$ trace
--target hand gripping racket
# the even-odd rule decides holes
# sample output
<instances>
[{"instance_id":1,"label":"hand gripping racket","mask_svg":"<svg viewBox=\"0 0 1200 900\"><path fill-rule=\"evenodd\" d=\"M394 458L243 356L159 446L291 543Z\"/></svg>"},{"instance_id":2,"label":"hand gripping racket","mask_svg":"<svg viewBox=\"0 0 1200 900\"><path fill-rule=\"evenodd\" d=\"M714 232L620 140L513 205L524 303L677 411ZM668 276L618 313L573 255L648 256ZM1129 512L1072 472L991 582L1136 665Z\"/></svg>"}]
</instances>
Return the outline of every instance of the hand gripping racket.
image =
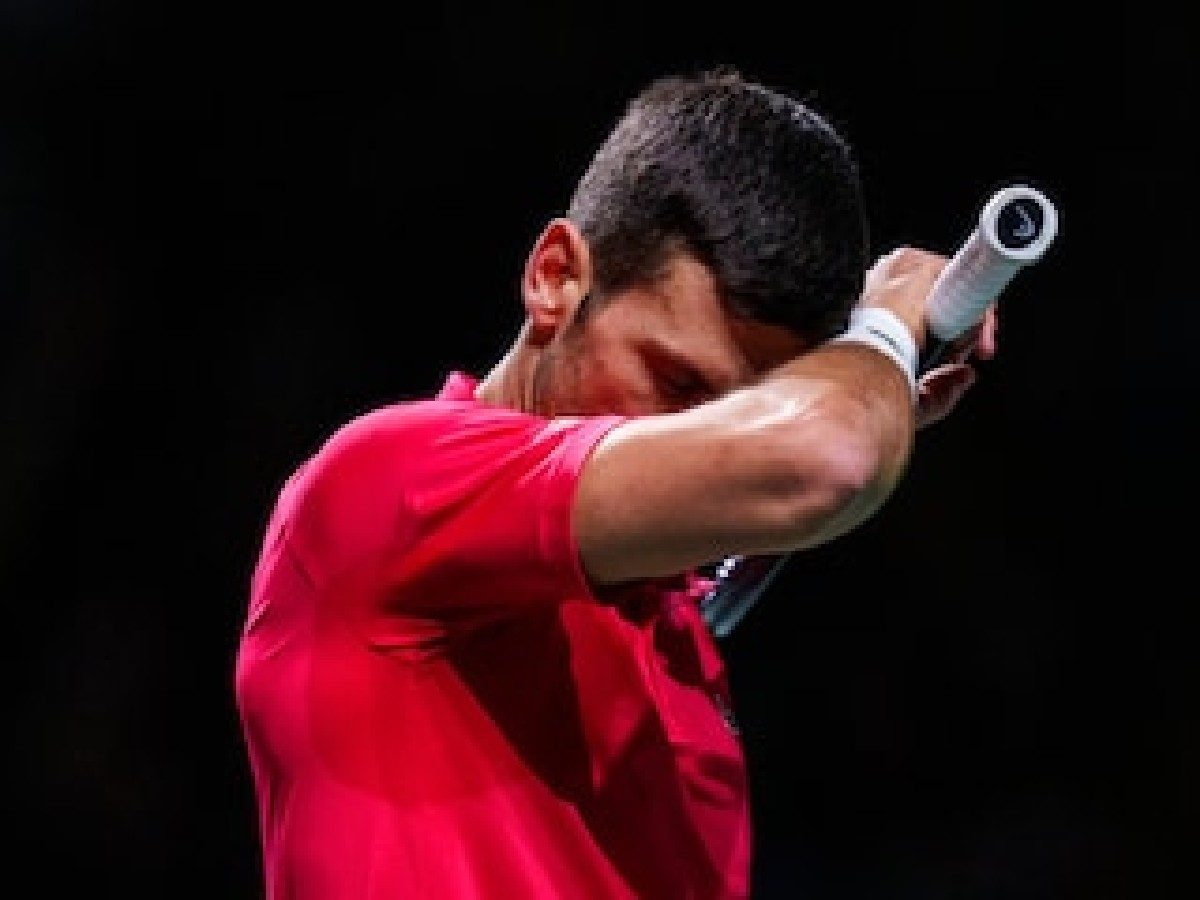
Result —
<instances>
[{"instance_id":1,"label":"hand gripping racket","mask_svg":"<svg viewBox=\"0 0 1200 900\"><path fill-rule=\"evenodd\" d=\"M1056 208L1042 192L1025 185L1015 185L998 190L983 207L976 226L954 254L932 286L927 311L928 341L918 365L918 375L936 367L961 336L978 324L1014 276L1026 266L1040 259L1057 234L1058 218ZM701 601L701 610L709 628L717 638L727 637L753 607L792 554L773 555L728 557L719 564L715 573L716 584Z\"/></svg>"}]
</instances>

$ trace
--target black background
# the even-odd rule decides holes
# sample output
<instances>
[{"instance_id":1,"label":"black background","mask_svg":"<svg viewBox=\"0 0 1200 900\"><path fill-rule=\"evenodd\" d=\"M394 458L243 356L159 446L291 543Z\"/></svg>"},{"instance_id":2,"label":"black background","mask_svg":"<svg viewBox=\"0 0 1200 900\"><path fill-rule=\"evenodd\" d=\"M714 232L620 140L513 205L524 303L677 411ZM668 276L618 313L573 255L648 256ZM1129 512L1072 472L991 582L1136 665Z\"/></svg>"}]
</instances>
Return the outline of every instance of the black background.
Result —
<instances>
[{"instance_id":1,"label":"black background","mask_svg":"<svg viewBox=\"0 0 1200 900\"><path fill-rule=\"evenodd\" d=\"M450 367L485 372L516 334L520 264L543 222L563 210L575 179L631 94L651 78L722 62L807 99L843 130L862 159L876 252L908 242L951 253L993 188L1020 179L1044 188L1061 208L1060 237L1043 262L1015 279L1001 303L1001 353L951 419L922 434L909 476L883 511L852 536L796 559L726 645L754 789L757 898L1083 898L1180 896L1200 805L1191 581L1171 570L1188 561L1187 446L1171 426L1190 418L1190 220L1183 212L1194 159L1181 143L1194 98L1194 53L1182 24L1138 9L1068 18L980 5L935 15L849 6L595 4L473 10L461 5L377 8L8 0L0 19L0 591L7 615L12 851L44 897L83 885L91 895L260 897L256 814L232 698L232 663L249 571L272 496L289 470L338 424L373 405L434 390Z\"/></svg>"}]
</instances>

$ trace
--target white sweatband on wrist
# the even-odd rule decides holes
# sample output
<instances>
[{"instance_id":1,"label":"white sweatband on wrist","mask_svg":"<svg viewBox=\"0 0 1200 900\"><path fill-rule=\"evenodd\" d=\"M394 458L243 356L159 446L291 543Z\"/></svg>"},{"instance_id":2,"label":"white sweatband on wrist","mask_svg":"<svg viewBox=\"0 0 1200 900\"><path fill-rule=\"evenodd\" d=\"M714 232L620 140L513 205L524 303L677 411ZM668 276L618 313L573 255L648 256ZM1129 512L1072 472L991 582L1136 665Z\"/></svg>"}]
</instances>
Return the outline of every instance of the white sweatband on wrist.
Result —
<instances>
[{"instance_id":1,"label":"white sweatband on wrist","mask_svg":"<svg viewBox=\"0 0 1200 900\"><path fill-rule=\"evenodd\" d=\"M830 340L835 341L849 341L869 345L891 358L905 374L915 399L917 389L916 372L918 351L914 337L908 327L895 313L884 307L855 307L850 313L848 328Z\"/></svg>"}]
</instances>

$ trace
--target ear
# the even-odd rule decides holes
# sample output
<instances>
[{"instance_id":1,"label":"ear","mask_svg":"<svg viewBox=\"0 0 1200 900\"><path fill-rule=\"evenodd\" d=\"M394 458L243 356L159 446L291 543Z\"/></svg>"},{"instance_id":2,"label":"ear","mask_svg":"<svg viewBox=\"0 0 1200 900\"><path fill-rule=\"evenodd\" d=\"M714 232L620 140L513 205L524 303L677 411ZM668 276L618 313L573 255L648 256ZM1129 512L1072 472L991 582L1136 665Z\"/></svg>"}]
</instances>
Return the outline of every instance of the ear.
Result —
<instances>
[{"instance_id":1,"label":"ear","mask_svg":"<svg viewBox=\"0 0 1200 900\"><path fill-rule=\"evenodd\" d=\"M591 267L590 250L585 239L573 222L565 218L556 218L548 223L530 250L523 273L521 288L529 326L529 334L536 347L544 344L569 320L591 287Z\"/></svg>"}]
</instances>

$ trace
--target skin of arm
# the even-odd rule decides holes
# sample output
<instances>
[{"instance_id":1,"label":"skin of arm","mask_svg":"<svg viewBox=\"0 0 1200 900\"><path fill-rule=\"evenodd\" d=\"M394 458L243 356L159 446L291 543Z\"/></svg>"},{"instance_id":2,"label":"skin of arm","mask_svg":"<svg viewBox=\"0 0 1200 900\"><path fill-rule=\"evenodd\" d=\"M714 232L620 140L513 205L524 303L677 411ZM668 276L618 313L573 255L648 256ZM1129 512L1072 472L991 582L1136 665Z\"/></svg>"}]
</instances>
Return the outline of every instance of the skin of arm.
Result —
<instances>
[{"instance_id":1,"label":"skin of arm","mask_svg":"<svg viewBox=\"0 0 1200 900\"><path fill-rule=\"evenodd\" d=\"M574 526L585 571L599 585L672 574L733 554L783 553L816 546L848 532L874 514L891 494L907 467L918 420L907 378L891 360L869 346L841 342L821 345L772 369L755 382L683 411L635 419L617 427L598 444L582 473L574 509ZM881 259L869 275L861 303L888 307L910 327L920 347L924 340L924 300L946 258L906 247Z\"/></svg>"}]
</instances>

